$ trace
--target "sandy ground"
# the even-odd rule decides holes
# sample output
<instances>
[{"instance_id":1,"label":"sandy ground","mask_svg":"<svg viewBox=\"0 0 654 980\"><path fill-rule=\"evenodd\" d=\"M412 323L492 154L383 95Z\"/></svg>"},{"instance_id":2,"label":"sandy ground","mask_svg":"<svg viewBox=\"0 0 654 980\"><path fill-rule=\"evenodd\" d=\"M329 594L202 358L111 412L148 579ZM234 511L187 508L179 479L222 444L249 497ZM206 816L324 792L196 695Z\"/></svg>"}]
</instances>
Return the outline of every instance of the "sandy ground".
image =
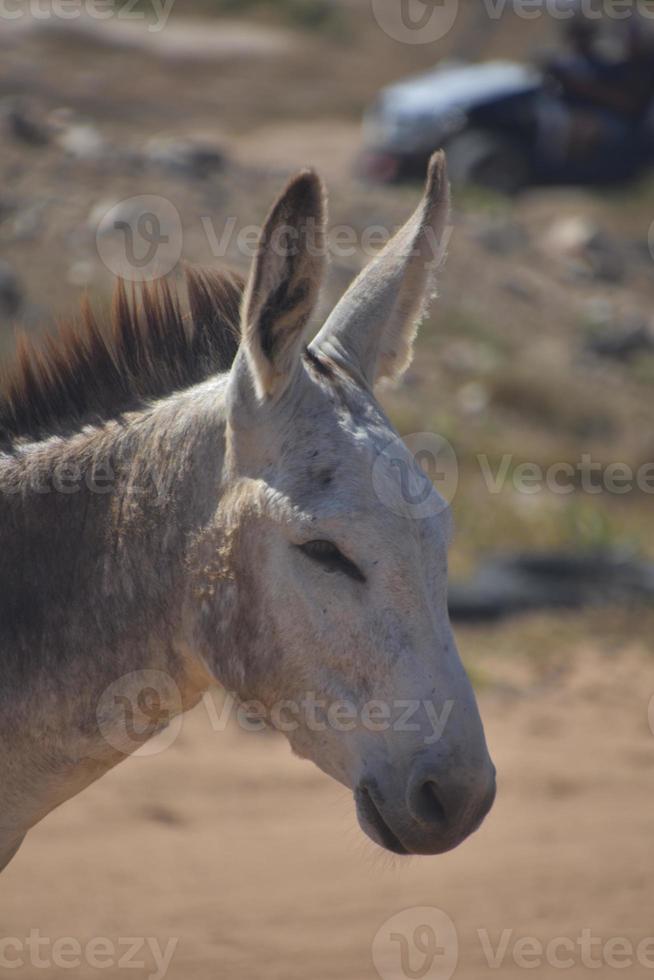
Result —
<instances>
[{"instance_id":1,"label":"sandy ground","mask_svg":"<svg viewBox=\"0 0 654 980\"><path fill-rule=\"evenodd\" d=\"M499 794L495 808L480 831L456 851L443 857L402 860L388 857L362 838L348 794L312 767L293 758L281 737L230 729L217 733L203 703L188 717L176 742L160 754L131 760L50 817L32 833L2 878L2 935L25 940L34 928L49 940L76 936L86 957L92 937L107 937L124 956L131 936L176 943L167 976L173 980L284 978L375 978L373 953L381 964L383 980L413 976L444 979L457 949L451 933L440 930L442 948L424 974L418 927L432 920L420 907L434 907L449 915L458 936L457 978L523 976L527 961L537 977L559 976L562 969L515 943L530 936L545 944L561 938L571 951L557 945L554 955L573 964L562 972L571 977L587 976L584 955L600 966L593 975L613 976L612 962L629 959L620 938L636 945L654 933L651 881L654 738L647 724L652 662L636 649L602 657L579 648L565 670L544 680L507 662L486 665L496 683L481 696L481 707L499 774ZM34 968L28 948L5 950L6 959L22 955L25 966L10 970L13 977L97 976L92 966ZM413 909L398 927L409 943L411 974L402 969L387 919L406 909ZM153 954L145 946L132 957L144 965L127 976L157 976ZM652 975L641 946L641 963L621 970L629 978ZM489 965L484 949L496 950L503 940L499 967ZM106 978L127 975L117 964L101 971ZM51 942L40 947L44 962L56 955ZM585 932L594 941L588 954L578 942Z\"/></svg>"}]
</instances>

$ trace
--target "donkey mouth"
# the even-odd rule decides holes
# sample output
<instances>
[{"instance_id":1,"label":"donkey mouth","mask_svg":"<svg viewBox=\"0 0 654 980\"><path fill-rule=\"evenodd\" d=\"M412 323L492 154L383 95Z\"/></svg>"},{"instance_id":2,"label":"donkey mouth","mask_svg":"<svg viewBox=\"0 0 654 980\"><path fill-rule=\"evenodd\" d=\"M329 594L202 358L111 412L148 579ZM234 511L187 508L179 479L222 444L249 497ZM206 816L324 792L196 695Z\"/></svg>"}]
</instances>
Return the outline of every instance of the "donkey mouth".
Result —
<instances>
[{"instance_id":1,"label":"donkey mouth","mask_svg":"<svg viewBox=\"0 0 654 980\"><path fill-rule=\"evenodd\" d=\"M355 799L359 821L364 831L376 842L392 853L405 856L410 853L385 821L367 786L359 786L355 791Z\"/></svg>"}]
</instances>

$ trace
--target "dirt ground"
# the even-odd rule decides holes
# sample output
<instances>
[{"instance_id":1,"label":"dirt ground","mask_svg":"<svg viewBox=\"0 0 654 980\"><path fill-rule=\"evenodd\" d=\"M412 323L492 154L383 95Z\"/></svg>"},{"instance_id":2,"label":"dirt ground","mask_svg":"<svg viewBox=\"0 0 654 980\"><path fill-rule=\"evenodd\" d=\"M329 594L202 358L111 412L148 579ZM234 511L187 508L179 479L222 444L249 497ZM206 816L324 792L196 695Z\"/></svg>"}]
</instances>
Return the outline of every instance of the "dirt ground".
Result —
<instances>
[{"instance_id":1,"label":"dirt ground","mask_svg":"<svg viewBox=\"0 0 654 980\"><path fill-rule=\"evenodd\" d=\"M532 616L500 626L456 631L475 683L499 780L498 802L478 834L446 857L401 860L389 858L362 837L350 795L308 764L294 759L281 737L215 729L215 715L202 704L184 721L182 733L166 751L128 761L34 829L0 881L0 944L0 974L18 978L159 976L152 949L172 945L169 980L369 980L450 980L502 976L651 976L654 969L653 821L654 775L652 612ZM213 262L200 218L259 222L289 170L316 164L330 182L333 221L394 226L417 200L417 188L366 188L353 178L362 109L382 83L426 67L449 50L392 45L371 22L367 1L341 4L360 13L355 41L293 33L288 24L214 26L201 30L202 57L188 59L179 47L200 44L197 27L167 32L160 41L126 43L121 27L106 44L77 30L69 35L0 20L0 98L25 98L36 118L87 124L126 158L84 158L53 141L36 147L1 137L0 244L25 293L21 322L35 332L75 308L81 291L106 300L112 277L98 256L94 239L98 217L115 201L150 192L172 201L184 220L184 259ZM543 463L578 458L581 451L636 465L652 458L651 406L654 354L628 364L593 360L583 353L589 329L642 315L651 323L654 283L647 242L654 209L651 183L628 193L532 192L511 206L495 200L457 199L456 229L438 311L423 327L416 361L402 390L384 398L401 432L443 431L458 448L461 470L453 567L467 572L485 551L504 547L617 546L652 555L651 497L519 497L510 490L490 499L474 460L479 450ZM226 149L226 169L199 180L133 161L153 137L182 138L206 133ZM559 254L554 223L567 220L595 225L628 260L622 278L592 276L583 256ZM534 27L525 21L489 31L476 53L524 55L535 43ZM346 285L364 259L333 260L327 300ZM435 912L441 909L435 959L422 952ZM9 325L0 335L0 355L6 358L14 343ZM82 949L56 953L54 943L68 937ZM33 929L46 941L35 954L27 944ZM91 944L108 940L96 963Z\"/></svg>"},{"instance_id":2,"label":"dirt ground","mask_svg":"<svg viewBox=\"0 0 654 980\"><path fill-rule=\"evenodd\" d=\"M383 980L401 980L407 976L375 936L391 916L413 908L401 927L410 944L425 915L421 907L437 908L450 917L458 935L457 979L523 976L527 961L538 978L560 976L556 961L525 956L519 940L531 937L546 945L559 939L576 944L572 953L556 947L552 954L570 962L563 975L577 978L589 974L579 937L589 930L594 975L613 976L620 951L606 943L623 939L633 944L632 964L621 972L631 978L651 976L652 958L636 962L637 945L654 934L651 880L654 737L647 722L652 689L651 658L640 644L598 651L582 644L561 650L557 668L536 672L529 657L483 656L484 671L493 683L482 687L481 708L499 776L498 802L480 831L454 852L437 858L394 859L362 838L349 794L307 764L294 759L282 737L244 732L234 724L218 732L217 715L202 704L187 718L176 742L160 754L130 760L35 828L2 878L2 936L27 938L32 928L49 940L76 936L84 951L92 937L107 937L123 955L129 937L156 938L163 948L176 939L168 980L335 978L353 980L376 977L372 949L381 950ZM122 968L34 968L24 948L24 967L11 970L13 977L124 976ZM428 973L419 972L426 959L411 945L413 976L447 977L445 954L438 953ZM128 976L156 976L154 958L143 949L133 958L146 964ZM464 648L479 648L485 639L476 630L459 635ZM533 624L503 627L509 645ZM52 943L41 948L44 962L54 955ZM485 950L500 957L499 966L489 965Z\"/></svg>"}]
</instances>

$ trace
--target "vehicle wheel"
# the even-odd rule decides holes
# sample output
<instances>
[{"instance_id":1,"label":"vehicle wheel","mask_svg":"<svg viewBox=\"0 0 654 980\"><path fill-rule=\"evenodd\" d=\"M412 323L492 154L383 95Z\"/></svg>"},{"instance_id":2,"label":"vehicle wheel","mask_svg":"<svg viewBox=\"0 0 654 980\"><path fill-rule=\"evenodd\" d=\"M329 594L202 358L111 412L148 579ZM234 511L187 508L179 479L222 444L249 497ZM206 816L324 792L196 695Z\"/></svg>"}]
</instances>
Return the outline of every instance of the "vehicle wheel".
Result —
<instances>
[{"instance_id":1,"label":"vehicle wheel","mask_svg":"<svg viewBox=\"0 0 654 980\"><path fill-rule=\"evenodd\" d=\"M461 184L471 184L490 190L510 195L517 192L529 183L529 166L525 155L510 141L499 136L481 131L472 130L456 137L447 147L448 167L453 182Z\"/></svg>"}]
</instances>

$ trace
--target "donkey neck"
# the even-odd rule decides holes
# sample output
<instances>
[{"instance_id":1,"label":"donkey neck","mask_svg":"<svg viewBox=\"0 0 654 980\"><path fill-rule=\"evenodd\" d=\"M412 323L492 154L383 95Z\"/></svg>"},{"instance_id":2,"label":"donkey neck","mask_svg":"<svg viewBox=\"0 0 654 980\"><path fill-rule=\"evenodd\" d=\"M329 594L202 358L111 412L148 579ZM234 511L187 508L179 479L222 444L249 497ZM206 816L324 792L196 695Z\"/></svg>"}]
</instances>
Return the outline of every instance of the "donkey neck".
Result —
<instances>
[{"instance_id":1,"label":"donkey neck","mask_svg":"<svg viewBox=\"0 0 654 980\"><path fill-rule=\"evenodd\" d=\"M29 682L44 668L57 666L59 674L79 658L92 661L100 650L130 647L129 660L114 665L129 670L148 659L153 634L158 638L173 626L187 540L214 514L222 491L224 443L223 379L218 377L135 413L65 439L59 437L21 447L12 455L0 456L0 515L5 531L0 559L0 582L5 600L0 615L0 662L12 673L5 649L25 648L12 666Z\"/></svg>"},{"instance_id":2,"label":"donkey neck","mask_svg":"<svg viewBox=\"0 0 654 980\"><path fill-rule=\"evenodd\" d=\"M182 629L186 545L215 511L221 491L224 450L223 380L218 377L129 416L65 439L55 437L0 456L0 519L4 528L0 562L0 758L0 850L3 836L25 829L125 757L103 741L96 710L104 691L120 678L139 670L161 671L170 677L179 694L178 702L165 707L169 716L194 705L212 680L208 670L187 652ZM21 817L12 816L12 799L20 800Z\"/></svg>"}]
</instances>

